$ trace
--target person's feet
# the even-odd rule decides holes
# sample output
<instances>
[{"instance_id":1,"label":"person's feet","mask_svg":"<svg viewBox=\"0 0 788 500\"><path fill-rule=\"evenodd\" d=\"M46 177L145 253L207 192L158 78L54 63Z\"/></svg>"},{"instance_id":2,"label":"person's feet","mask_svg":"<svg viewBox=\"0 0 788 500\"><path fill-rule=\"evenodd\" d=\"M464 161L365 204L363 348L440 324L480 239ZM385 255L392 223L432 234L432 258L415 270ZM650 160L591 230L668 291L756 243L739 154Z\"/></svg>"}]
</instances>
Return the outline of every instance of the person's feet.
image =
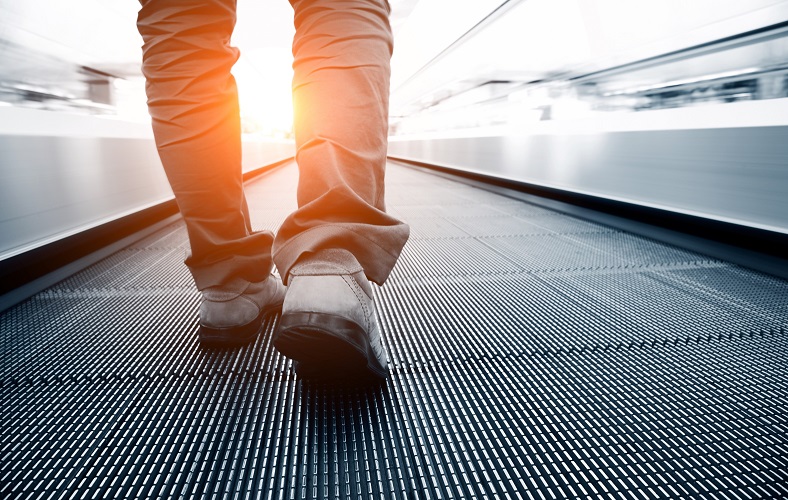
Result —
<instances>
[{"instance_id":1,"label":"person's feet","mask_svg":"<svg viewBox=\"0 0 788 500\"><path fill-rule=\"evenodd\" d=\"M382 380L387 376L387 355L383 346L372 294L372 288L361 267L349 252L342 250L324 250L297 263L289 272L288 289L284 302L279 326L273 337L273 344L284 355L294 360L297 374L303 377L330 380Z\"/></svg>"},{"instance_id":2,"label":"person's feet","mask_svg":"<svg viewBox=\"0 0 788 500\"><path fill-rule=\"evenodd\" d=\"M219 287L211 287L202 291L202 300L199 313L200 317L199 337L202 345L212 347L231 347L243 345L256 338L262 328L263 320L266 314L280 307L285 295L285 287L277 276L272 275L262 282L252 283L240 294L223 290Z\"/></svg>"}]
</instances>

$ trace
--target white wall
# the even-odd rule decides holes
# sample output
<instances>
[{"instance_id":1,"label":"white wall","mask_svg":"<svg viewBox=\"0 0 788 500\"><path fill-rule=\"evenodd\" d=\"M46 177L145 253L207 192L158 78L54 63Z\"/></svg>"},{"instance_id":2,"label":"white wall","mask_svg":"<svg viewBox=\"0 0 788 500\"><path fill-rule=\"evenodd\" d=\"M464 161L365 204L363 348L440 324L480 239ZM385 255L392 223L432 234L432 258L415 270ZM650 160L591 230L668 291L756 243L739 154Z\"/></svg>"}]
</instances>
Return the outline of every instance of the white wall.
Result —
<instances>
[{"instance_id":1,"label":"white wall","mask_svg":"<svg viewBox=\"0 0 788 500\"><path fill-rule=\"evenodd\" d=\"M625 114L618 117L608 114L577 122L543 122L517 132L510 129L503 133L492 130L453 131L452 135L406 136L389 138L390 157L414 160L548 187L780 232L788 233L788 99L771 100Z\"/></svg>"},{"instance_id":2,"label":"white wall","mask_svg":"<svg viewBox=\"0 0 788 500\"><path fill-rule=\"evenodd\" d=\"M173 198L159 159L148 125L123 122L103 117L52 112L22 108L0 107L0 260ZM293 141L244 142L244 172L294 156Z\"/></svg>"}]
</instances>

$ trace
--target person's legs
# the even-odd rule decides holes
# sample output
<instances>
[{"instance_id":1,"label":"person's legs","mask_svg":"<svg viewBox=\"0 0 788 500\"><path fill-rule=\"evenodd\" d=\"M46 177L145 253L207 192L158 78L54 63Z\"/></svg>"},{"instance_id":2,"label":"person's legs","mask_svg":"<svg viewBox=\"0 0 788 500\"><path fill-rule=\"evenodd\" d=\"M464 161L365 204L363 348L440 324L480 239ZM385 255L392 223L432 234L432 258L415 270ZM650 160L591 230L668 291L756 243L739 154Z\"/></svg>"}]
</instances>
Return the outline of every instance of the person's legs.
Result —
<instances>
[{"instance_id":1,"label":"person's legs","mask_svg":"<svg viewBox=\"0 0 788 500\"><path fill-rule=\"evenodd\" d=\"M295 360L299 375L327 377L385 377L388 368L376 315L370 280L383 285L409 236L409 227L384 212L384 182L387 142L389 81L392 41L387 0L291 0L295 12L294 71L293 88L297 158L299 168L298 209L282 225L274 243L274 261L289 286L274 344L283 353Z\"/></svg>"},{"instance_id":2,"label":"person's legs","mask_svg":"<svg viewBox=\"0 0 788 500\"><path fill-rule=\"evenodd\" d=\"M293 265L305 254L331 248L346 249L359 262L368 278L380 285L385 281L408 237L409 227L384 212L384 178L387 144L390 63L393 41L388 19L389 9L387 0L291 0L295 14L296 35L293 42L294 66L293 90L297 160L300 173L298 192L298 209L282 225L274 243L274 261L285 279Z\"/></svg>"},{"instance_id":3,"label":"person's legs","mask_svg":"<svg viewBox=\"0 0 788 500\"><path fill-rule=\"evenodd\" d=\"M272 269L271 250L273 235L269 232L253 233L244 196L241 171L241 135L236 84L230 72L240 53L228 44L235 24L235 0L140 0L142 7L139 12L137 26L143 38L143 71L147 80L146 91L158 151L187 228L192 252L186 262L203 297L201 309L201 337L205 342L247 341L263 310L281 299L282 287L269 278Z\"/></svg>"}]
</instances>

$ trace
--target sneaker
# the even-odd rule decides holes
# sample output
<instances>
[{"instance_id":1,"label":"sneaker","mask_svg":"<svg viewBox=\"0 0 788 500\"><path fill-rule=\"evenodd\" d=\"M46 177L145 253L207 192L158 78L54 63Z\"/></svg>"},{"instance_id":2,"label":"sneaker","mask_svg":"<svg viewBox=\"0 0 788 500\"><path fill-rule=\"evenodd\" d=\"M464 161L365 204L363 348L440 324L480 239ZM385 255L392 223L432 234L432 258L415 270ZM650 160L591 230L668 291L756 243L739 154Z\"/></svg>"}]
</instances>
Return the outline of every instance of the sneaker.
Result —
<instances>
[{"instance_id":1,"label":"sneaker","mask_svg":"<svg viewBox=\"0 0 788 500\"><path fill-rule=\"evenodd\" d=\"M273 344L282 354L294 360L297 375L306 378L319 378L327 380L382 380L387 376L387 355L383 346L372 294L372 288L361 267L349 252L342 250L324 250L302 262L300 261L290 270L287 291L279 325L273 337Z\"/></svg>"},{"instance_id":2,"label":"sneaker","mask_svg":"<svg viewBox=\"0 0 788 500\"><path fill-rule=\"evenodd\" d=\"M228 347L244 345L257 337L261 330L265 316L282 305L286 289L278 276L271 275L264 281L252 283L241 293L229 292L218 287L211 287L202 291L202 301L199 312L200 318L199 337L202 345L214 347Z\"/></svg>"}]
</instances>

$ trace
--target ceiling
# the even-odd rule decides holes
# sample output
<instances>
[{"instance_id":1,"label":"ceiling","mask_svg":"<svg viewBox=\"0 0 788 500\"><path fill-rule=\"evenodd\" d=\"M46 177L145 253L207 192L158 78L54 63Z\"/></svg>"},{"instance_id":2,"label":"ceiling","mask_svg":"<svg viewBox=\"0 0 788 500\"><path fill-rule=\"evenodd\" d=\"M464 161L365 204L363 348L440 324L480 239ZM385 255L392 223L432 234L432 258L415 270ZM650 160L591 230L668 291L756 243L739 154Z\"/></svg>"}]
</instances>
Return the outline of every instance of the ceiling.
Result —
<instances>
[{"instance_id":1,"label":"ceiling","mask_svg":"<svg viewBox=\"0 0 788 500\"><path fill-rule=\"evenodd\" d=\"M772 24L788 21L788 0L663 0L658 3L641 0L391 0L396 52L392 60L392 113L405 114L434 99L435 95L492 81L531 81L580 74L664 53ZM132 0L0 0L0 61L3 65L0 80L18 77L27 71L33 79L65 81L65 74L56 70L57 61L88 67L130 79L139 78L140 38L134 25L139 4ZM233 41L242 51L242 58L234 70L243 95L261 94L244 90L252 87L274 95L266 98L281 104L289 93L292 10L286 0L238 0L239 17Z\"/></svg>"},{"instance_id":2,"label":"ceiling","mask_svg":"<svg viewBox=\"0 0 788 500\"><path fill-rule=\"evenodd\" d=\"M788 2L784 0L694 0L662 0L658 3L635 0L512 0L488 3L488 14L477 13L475 27L446 45L461 29L446 38L443 50L429 56L427 64L416 63L416 57L411 58L406 71L400 71L392 86L392 114L404 116L458 93L492 82L529 82L567 79L714 41L788 20ZM429 33L428 20L418 17L418 7L408 21L414 33ZM408 55L419 38L405 31L399 42ZM663 75L666 81L681 75Z\"/></svg>"},{"instance_id":3,"label":"ceiling","mask_svg":"<svg viewBox=\"0 0 788 500\"><path fill-rule=\"evenodd\" d=\"M139 3L133 0L83 0L66 2L61 0L0 0L0 50L7 49L9 44L26 48L32 53L95 68L122 76L138 76L141 40L135 25ZM238 19L232 43L241 48L243 56L253 58L253 53L284 51L289 54L293 34L292 9L286 0L238 0ZM391 0L392 9L391 24L398 32L419 0Z\"/></svg>"}]
</instances>

